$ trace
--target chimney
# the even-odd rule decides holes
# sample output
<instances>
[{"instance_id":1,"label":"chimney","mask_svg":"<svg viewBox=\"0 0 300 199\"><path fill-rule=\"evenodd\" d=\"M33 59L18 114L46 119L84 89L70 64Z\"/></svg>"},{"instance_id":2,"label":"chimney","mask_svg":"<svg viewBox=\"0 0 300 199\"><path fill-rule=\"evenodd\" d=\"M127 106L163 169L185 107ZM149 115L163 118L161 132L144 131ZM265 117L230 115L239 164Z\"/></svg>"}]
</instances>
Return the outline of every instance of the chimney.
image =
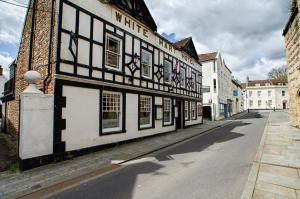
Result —
<instances>
[{"instance_id":1,"label":"chimney","mask_svg":"<svg viewBox=\"0 0 300 199\"><path fill-rule=\"evenodd\" d=\"M247 74L246 80L248 84L250 81L250 79L248 75Z\"/></svg>"},{"instance_id":2,"label":"chimney","mask_svg":"<svg viewBox=\"0 0 300 199\"><path fill-rule=\"evenodd\" d=\"M3 76L3 69L1 64L0 67L0 76Z\"/></svg>"}]
</instances>

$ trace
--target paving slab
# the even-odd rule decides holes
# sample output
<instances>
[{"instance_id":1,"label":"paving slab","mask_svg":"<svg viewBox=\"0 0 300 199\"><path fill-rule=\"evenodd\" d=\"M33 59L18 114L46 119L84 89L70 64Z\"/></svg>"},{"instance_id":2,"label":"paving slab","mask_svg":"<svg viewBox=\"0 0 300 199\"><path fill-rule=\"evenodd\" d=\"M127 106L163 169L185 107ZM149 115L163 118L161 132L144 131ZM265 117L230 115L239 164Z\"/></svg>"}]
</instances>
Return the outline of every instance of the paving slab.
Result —
<instances>
[{"instance_id":1,"label":"paving slab","mask_svg":"<svg viewBox=\"0 0 300 199\"><path fill-rule=\"evenodd\" d=\"M300 191L300 140L298 140L300 136L300 130L289 126L288 116L288 112L271 112L256 158L254 162L259 165L259 169L257 172L255 183L253 190L249 190L249 186L245 185L244 193L250 193L247 198L253 198L257 199L264 198L287 198L300 199L299 189ZM247 184L250 182L249 177ZM254 176L256 175L250 174ZM251 179L252 183L253 179Z\"/></svg>"}]
</instances>

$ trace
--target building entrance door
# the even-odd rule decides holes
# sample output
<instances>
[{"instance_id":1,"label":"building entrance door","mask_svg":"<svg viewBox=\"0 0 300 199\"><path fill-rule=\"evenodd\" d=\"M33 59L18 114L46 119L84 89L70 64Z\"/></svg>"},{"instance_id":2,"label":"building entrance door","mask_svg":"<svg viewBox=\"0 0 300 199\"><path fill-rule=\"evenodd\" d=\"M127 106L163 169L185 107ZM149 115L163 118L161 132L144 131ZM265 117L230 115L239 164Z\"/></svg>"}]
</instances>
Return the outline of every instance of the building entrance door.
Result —
<instances>
[{"instance_id":1,"label":"building entrance door","mask_svg":"<svg viewBox=\"0 0 300 199\"><path fill-rule=\"evenodd\" d=\"M287 108L287 103L285 102L283 102L283 109L286 110Z\"/></svg>"},{"instance_id":2,"label":"building entrance door","mask_svg":"<svg viewBox=\"0 0 300 199\"><path fill-rule=\"evenodd\" d=\"M182 122L184 122L183 117L183 110L182 101L178 100L176 103L178 114L176 120L176 129L182 129L184 127L184 123Z\"/></svg>"}]
</instances>

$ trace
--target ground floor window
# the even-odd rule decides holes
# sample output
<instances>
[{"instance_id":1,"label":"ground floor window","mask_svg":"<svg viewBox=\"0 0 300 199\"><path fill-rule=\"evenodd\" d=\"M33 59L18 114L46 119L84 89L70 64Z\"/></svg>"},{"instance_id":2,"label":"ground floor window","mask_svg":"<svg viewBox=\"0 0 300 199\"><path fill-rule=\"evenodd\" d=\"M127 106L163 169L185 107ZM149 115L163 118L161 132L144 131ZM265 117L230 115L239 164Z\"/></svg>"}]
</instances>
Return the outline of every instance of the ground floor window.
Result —
<instances>
[{"instance_id":1,"label":"ground floor window","mask_svg":"<svg viewBox=\"0 0 300 199\"><path fill-rule=\"evenodd\" d=\"M152 97L150 96L140 96L140 108L139 112L140 118L140 128L144 128L151 127L152 125Z\"/></svg>"},{"instance_id":2,"label":"ground floor window","mask_svg":"<svg viewBox=\"0 0 300 199\"><path fill-rule=\"evenodd\" d=\"M121 105L122 97L122 93L103 91L102 100L102 123L103 133L110 133L108 132L118 131L122 130L122 103Z\"/></svg>"},{"instance_id":3,"label":"ground floor window","mask_svg":"<svg viewBox=\"0 0 300 199\"><path fill-rule=\"evenodd\" d=\"M172 124L172 100L167 98L165 100L164 98L163 113L163 117L164 125L168 125Z\"/></svg>"},{"instance_id":4,"label":"ground floor window","mask_svg":"<svg viewBox=\"0 0 300 199\"><path fill-rule=\"evenodd\" d=\"M219 109L220 115L224 115L225 113L224 104L219 104Z\"/></svg>"},{"instance_id":5,"label":"ground floor window","mask_svg":"<svg viewBox=\"0 0 300 199\"><path fill-rule=\"evenodd\" d=\"M185 119L186 121L189 120L189 102L187 101L185 101Z\"/></svg>"},{"instance_id":6,"label":"ground floor window","mask_svg":"<svg viewBox=\"0 0 300 199\"><path fill-rule=\"evenodd\" d=\"M191 107L192 119L194 119L195 120L197 116L195 115L197 114L196 111L196 102L191 102Z\"/></svg>"}]
</instances>

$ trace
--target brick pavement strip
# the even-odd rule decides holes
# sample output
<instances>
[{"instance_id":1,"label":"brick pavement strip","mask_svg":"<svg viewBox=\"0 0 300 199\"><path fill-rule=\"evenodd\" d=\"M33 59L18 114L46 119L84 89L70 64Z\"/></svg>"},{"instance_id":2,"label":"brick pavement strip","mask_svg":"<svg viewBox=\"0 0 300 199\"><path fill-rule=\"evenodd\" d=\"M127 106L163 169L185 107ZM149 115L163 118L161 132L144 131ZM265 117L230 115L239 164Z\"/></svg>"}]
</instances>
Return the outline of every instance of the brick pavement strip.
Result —
<instances>
[{"instance_id":1,"label":"brick pavement strip","mask_svg":"<svg viewBox=\"0 0 300 199\"><path fill-rule=\"evenodd\" d=\"M300 154L299 156L300 143L298 140L300 136L300 130L289 126L287 112L271 112L263 137L246 184L243 192L242 199L256 199L281 198L300 199ZM254 175L256 179L252 179Z\"/></svg>"},{"instance_id":2,"label":"brick pavement strip","mask_svg":"<svg viewBox=\"0 0 300 199\"><path fill-rule=\"evenodd\" d=\"M205 124L178 131L173 133L160 135L150 138L138 140L139 141L126 144L91 154L90 154L62 162L48 165L18 174L10 174L7 172L0 173L0 198L6 198L17 197L41 190L47 187L55 187L57 184L71 181L74 179L79 179L83 176L89 176L89 174L104 168L110 167L113 160L121 160L122 163L145 155L180 142L222 126L228 125L232 120L244 117L248 113L241 113L227 120L212 122Z\"/></svg>"}]
</instances>

